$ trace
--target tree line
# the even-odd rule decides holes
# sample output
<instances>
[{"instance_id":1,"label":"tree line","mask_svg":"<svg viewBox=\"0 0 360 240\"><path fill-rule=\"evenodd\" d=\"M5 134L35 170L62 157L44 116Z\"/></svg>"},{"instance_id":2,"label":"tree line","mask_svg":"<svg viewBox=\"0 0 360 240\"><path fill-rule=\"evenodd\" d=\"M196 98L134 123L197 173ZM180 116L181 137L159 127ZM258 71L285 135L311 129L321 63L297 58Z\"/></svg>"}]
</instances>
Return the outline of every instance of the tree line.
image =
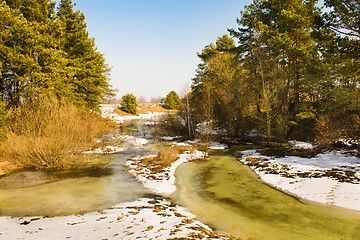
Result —
<instances>
[{"instance_id":1,"label":"tree line","mask_svg":"<svg viewBox=\"0 0 360 240\"><path fill-rule=\"evenodd\" d=\"M114 93L109 83L109 75L110 69L106 63L103 55L97 50L94 39L89 37L84 14L74 10L75 4L70 0L61 0L58 4L50 0L0 0L0 7L0 142L0 162L4 161L19 167L25 167L67 169L86 165L86 159L82 156L83 151L94 145L95 138L105 130L109 130L112 126L92 112L99 111L99 103Z\"/></svg>"},{"instance_id":2,"label":"tree line","mask_svg":"<svg viewBox=\"0 0 360 240\"><path fill-rule=\"evenodd\" d=\"M323 6L316 0L255 0L252 4L245 7L237 21L239 27L235 29L228 29L231 37L227 35L218 38L216 42L205 46L198 55L201 60L196 75L192 80L191 103L191 112L193 124L206 121L216 128L225 129L228 136L241 136L250 131L258 131L266 134L269 143L273 137L306 140L316 140L320 143L328 143L342 138L358 140L360 133L360 84L359 80L360 66L360 3L355 0L325 0Z\"/></svg>"},{"instance_id":3,"label":"tree line","mask_svg":"<svg viewBox=\"0 0 360 240\"><path fill-rule=\"evenodd\" d=\"M7 103L9 107L17 107L20 103L40 94L47 94L54 95L59 98L65 98L79 107L89 110L98 110L99 102L113 94L108 78L110 69L106 63L103 55L97 49L93 38L89 37L84 14L74 10L75 4L70 0L61 0L56 9L56 2L49 0L2 0L0 4L0 93L3 104Z\"/></svg>"}]
</instances>

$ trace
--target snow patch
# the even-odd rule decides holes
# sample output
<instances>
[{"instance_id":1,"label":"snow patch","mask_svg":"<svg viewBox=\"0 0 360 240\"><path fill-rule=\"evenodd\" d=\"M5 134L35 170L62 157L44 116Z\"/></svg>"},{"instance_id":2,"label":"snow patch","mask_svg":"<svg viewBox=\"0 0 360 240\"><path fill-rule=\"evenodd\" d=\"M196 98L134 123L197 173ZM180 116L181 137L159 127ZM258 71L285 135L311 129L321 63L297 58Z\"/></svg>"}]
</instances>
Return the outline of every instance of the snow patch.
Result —
<instances>
[{"instance_id":1,"label":"snow patch","mask_svg":"<svg viewBox=\"0 0 360 240\"><path fill-rule=\"evenodd\" d=\"M259 175L262 180L282 190L296 195L305 199L352 209L360 211L360 184L355 183L341 182L335 179L327 177L306 178L297 176L292 178L277 174L271 173L265 168L260 168L251 166L255 172ZM244 156L239 160L245 164L250 164L251 158L258 158L265 159L268 167L273 168L281 166L286 166L285 172L292 175L292 173L301 175L303 173L315 173L318 171L323 171L337 169L345 172L349 170L355 171L356 175L359 176L360 170L360 159L354 156L350 156L340 152L328 152L320 154L313 158L303 158L295 156L288 156L281 158L272 158L260 155L256 150L248 150L242 152ZM246 157L250 157L249 161Z\"/></svg>"},{"instance_id":2,"label":"snow patch","mask_svg":"<svg viewBox=\"0 0 360 240\"><path fill-rule=\"evenodd\" d=\"M160 112L150 112L146 114L142 114L125 116L119 116L121 115L115 113L114 111L116 107L116 105L111 105L101 104L100 107L101 115L103 118L112 120L118 123L122 123L127 120L142 119L154 119L165 114L166 113Z\"/></svg>"},{"instance_id":3,"label":"snow patch","mask_svg":"<svg viewBox=\"0 0 360 240\"><path fill-rule=\"evenodd\" d=\"M176 191L175 180L175 172L177 167L182 164L191 160L195 159L204 158L204 153L200 151L196 150L192 153L186 152L179 154L179 159L172 163L170 167L164 168L162 172L156 174L152 174L152 178L148 178L149 174L150 173L148 169L144 169L138 170L130 169L129 172L135 176L144 186L154 192L163 196L168 197ZM146 158L151 158L155 155L150 155L141 157L129 159L126 163L127 166L136 165L135 161L137 161Z\"/></svg>"},{"instance_id":4,"label":"snow patch","mask_svg":"<svg viewBox=\"0 0 360 240\"><path fill-rule=\"evenodd\" d=\"M314 147L311 143L299 141L291 140L292 141L287 141L291 144L292 144L295 149L313 149Z\"/></svg>"}]
</instances>

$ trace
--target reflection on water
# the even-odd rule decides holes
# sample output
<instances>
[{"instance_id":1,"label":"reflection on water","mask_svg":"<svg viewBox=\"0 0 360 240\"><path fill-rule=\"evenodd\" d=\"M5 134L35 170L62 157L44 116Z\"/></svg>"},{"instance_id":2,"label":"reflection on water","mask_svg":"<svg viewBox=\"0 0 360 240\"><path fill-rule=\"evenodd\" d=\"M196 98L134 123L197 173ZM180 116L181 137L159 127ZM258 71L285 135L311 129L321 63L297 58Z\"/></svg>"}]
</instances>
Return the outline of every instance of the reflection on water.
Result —
<instances>
[{"instance_id":1,"label":"reflection on water","mask_svg":"<svg viewBox=\"0 0 360 240\"><path fill-rule=\"evenodd\" d=\"M128 158L145 152L152 153L155 147L150 144L140 149L133 145L125 142L121 146L127 150L119 154L92 156L91 163L98 163L94 165L107 166L106 168L93 168L74 171L61 171L55 172L33 171L25 171L16 173L0 178L0 215L13 216L52 216L76 214L80 214L92 211L102 210L113 206L120 202L133 201L145 195L146 191L139 182L125 171L123 165ZM149 137L149 130L143 127L139 129L142 124L142 120L128 122L125 131L129 134L141 137L145 135ZM121 134L117 130L105 136L104 144L111 144L113 135Z\"/></svg>"},{"instance_id":2,"label":"reflection on water","mask_svg":"<svg viewBox=\"0 0 360 240\"><path fill-rule=\"evenodd\" d=\"M174 196L176 200L198 216L200 220L221 231L229 234L246 237L248 239L321 239L360 239L360 212L352 211L340 208L300 201L293 197L278 191L263 183L250 168L241 164L232 157L225 155L217 155L207 162L194 162L183 164L178 168L176 181L177 191Z\"/></svg>"},{"instance_id":3,"label":"reflection on water","mask_svg":"<svg viewBox=\"0 0 360 240\"><path fill-rule=\"evenodd\" d=\"M0 179L0 215L17 216L50 216L74 214L79 214L91 211L102 210L110 207L120 202L135 200L143 195L145 191L139 182L125 172L121 164L130 156L127 154L106 155L100 160L109 162L109 169L103 173L98 171L91 170L87 172L79 172L76 178L73 171L70 175L65 172L54 173L36 172L23 172L14 174ZM9 181L15 184L10 188Z\"/></svg>"}]
</instances>

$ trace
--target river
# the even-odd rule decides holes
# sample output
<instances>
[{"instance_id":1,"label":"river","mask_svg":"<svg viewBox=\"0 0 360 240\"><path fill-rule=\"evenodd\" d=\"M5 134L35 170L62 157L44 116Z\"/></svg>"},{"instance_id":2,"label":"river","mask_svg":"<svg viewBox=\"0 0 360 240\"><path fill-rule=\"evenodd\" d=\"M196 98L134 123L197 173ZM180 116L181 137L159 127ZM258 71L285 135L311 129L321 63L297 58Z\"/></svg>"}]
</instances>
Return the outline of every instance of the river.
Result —
<instances>
[{"instance_id":1,"label":"river","mask_svg":"<svg viewBox=\"0 0 360 240\"><path fill-rule=\"evenodd\" d=\"M265 239L269 240L290 239L350 239L360 239L360 212L340 208L298 199L275 189L261 181L255 173L247 166L239 162L230 154L225 151L219 151L208 161L201 161L186 163L179 167L176 174L176 181L177 191L174 196L179 204L184 206L193 213L198 216L199 220L220 231L225 233L250 239Z\"/></svg>"},{"instance_id":2,"label":"river","mask_svg":"<svg viewBox=\"0 0 360 240\"><path fill-rule=\"evenodd\" d=\"M221 232L249 239L335 239L360 239L360 212L301 200L277 190L261 181L251 169L238 161L226 150L221 150L215 152L209 161L195 161L183 164L176 170L176 182L177 190L172 196L172 201L184 206L201 221ZM125 150L120 153L108 155L94 155L95 160L109 165L106 169L101 171L59 172L24 171L0 178L0 215L13 216L52 216L78 214L110 208L120 202L133 201L149 193L137 180L126 172L124 164L127 159L132 156L152 152L152 144L139 149L130 144L123 144ZM127 131L138 136L144 136L143 132L137 130L138 124L128 124Z\"/></svg>"}]
</instances>

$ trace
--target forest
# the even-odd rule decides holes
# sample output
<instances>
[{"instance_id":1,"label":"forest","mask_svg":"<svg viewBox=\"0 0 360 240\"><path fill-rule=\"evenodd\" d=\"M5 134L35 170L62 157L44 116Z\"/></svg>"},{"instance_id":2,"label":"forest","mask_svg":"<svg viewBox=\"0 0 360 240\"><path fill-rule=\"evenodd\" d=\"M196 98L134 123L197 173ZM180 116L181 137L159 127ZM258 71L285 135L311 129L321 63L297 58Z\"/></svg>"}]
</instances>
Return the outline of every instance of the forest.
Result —
<instances>
[{"instance_id":1,"label":"forest","mask_svg":"<svg viewBox=\"0 0 360 240\"><path fill-rule=\"evenodd\" d=\"M208 44L197 54L201 61L192 80L191 90L183 96L180 114L183 119L182 124L173 125L191 138L196 136L196 128L201 122L210 132L217 131L229 137L244 138L248 133L264 134L268 146L274 140L296 140L315 141L320 145L329 145L337 142L358 143L360 134L360 85L359 81L360 63L360 6L357 0L327 0L322 3L316 0L255 0L240 12L237 29L228 29L229 35L219 36L215 43ZM65 156L71 147L87 144L104 126L95 119L101 102L115 95L115 91L110 84L110 69L102 53L97 50L94 39L89 36L84 14L74 10L75 3L70 0L61 0L58 4L50 0L7 0L0 3L0 96L0 137L2 144L1 156L14 159L41 158L46 166L60 166L50 162L63 157L53 157L46 161L44 155ZM64 139L63 149L51 147L50 141L60 142L53 137ZM68 126L57 122L78 122ZM74 136L69 138L67 132L71 132ZM27 153L19 156L19 151ZM180 108L176 105L170 108ZM55 125L58 129L56 136ZM25 145L30 149L24 150Z\"/></svg>"},{"instance_id":2,"label":"forest","mask_svg":"<svg viewBox=\"0 0 360 240\"><path fill-rule=\"evenodd\" d=\"M104 100L113 95L114 91L109 82L110 67L106 64L104 56L97 50L94 39L89 37L84 14L79 11L74 11L75 4L70 0L62 0L57 4L50 0L9 0L0 2L0 94L1 98L0 105L0 157L3 161L10 160L24 166L30 166L50 168L68 168L74 160L74 156L80 151L73 149L91 145L91 141L104 127L103 121L93 113L99 111L99 104Z\"/></svg>"},{"instance_id":3,"label":"forest","mask_svg":"<svg viewBox=\"0 0 360 240\"><path fill-rule=\"evenodd\" d=\"M224 129L229 137L240 137L249 132L260 132L266 135L268 144L273 139L291 139L311 141L316 140L318 144L331 144L340 140L354 143L360 139L360 84L359 80L360 66L360 3L355 0L325 0L323 7L317 0L255 0L252 4L245 7L237 21L239 29L228 29L230 35L219 36L216 42L205 46L197 56L202 60L197 69L196 77L192 81L192 90L188 97L191 104L191 120L187 124L194 126L199 122L208 121L213 129Z\"/></svg>"},{"instance_id":4,"label":"forest","mask_svg":"<svg viewBox=\"0 0 360 240\"><path fill-rule=\"evenodd\" d=\"M358 239L360 234L360 6L360 0L255 0L240 11L236 27L223 30L228 34L213 34L215 42L205 45L203 41L189 53L201 60L193 65L194 74L187 77L192 86L185 86L181 94L153 81L150 75L160 75L153 67L159 64L167 81L167 70L169 58L159 52L163 63L146 56L143 47L158 51L148 34L156 24L155 39L162 39L160 48L170 53L172 58L183 58L174 49L184 50L174 39L169 28L161 28L165 15L182 23L185 28L170 26L195 45L187 33L189 10L207 4L223 15L221 6L242 5L242 1L83 1L90 14L95 12L96 20L106 20L113 31L102 31L109 40L116 33L135 42L135 48L116 40L111 49L126 47L132 57L115 54L134 65L129 71L143 82L147 81L169 94L146 104L146 96L138 97L128 92L118 100L110 81L110 67L89 34L84 15L72 0L0 0L0 227L0 236L6 239L264 239L272 240L291 239ZM123 22L130 26L125 30L112 24L121 25L99 6L111 7L120 13L120 8L131 9ZM173 76L183 72L181 64L174 61L177 71L170 71ZM145 89L153 95L158 91L136 83L136 89ZM212 28L205 16L197 12L196 17ZM126 83L133 81L123 76L121 87L127 92ZM141 34L129 34L129 28L140 28ZM185 10L185 15L175 15L173 10L181 12L177 5ZM202 11L208 16L220 21L213 13ZM142 23L141 27L134 26L133 18ZM201 34L196 26L196 37L208 38ZM121 71L129 70L122 61ZM145 67L143 60L155 63Z\"/></svg>"},{"instance_id":5,"label":"forest","mask_svg":"<svg viewBox=\"0 0 360 240\"><path fill-rule=\"evenodd\" d=\"M1 74L0 89L3 101L12 106L17 106L31 97L39 94L50 93L58 97L65 97L78 106L83 106L88 109L96 110L100 101L111 95L113 91L110 86L108 77L110 69L105 62L104 56L97 49L93 39L89 37L84 14L79 11L73 11L74 5L70 0L61 0L56 10L56 3L52 1L35 1L29 0L17 1L10 0L1 2L0 9L0 30L0 66Z\"/></svg>"}]
</instances>

